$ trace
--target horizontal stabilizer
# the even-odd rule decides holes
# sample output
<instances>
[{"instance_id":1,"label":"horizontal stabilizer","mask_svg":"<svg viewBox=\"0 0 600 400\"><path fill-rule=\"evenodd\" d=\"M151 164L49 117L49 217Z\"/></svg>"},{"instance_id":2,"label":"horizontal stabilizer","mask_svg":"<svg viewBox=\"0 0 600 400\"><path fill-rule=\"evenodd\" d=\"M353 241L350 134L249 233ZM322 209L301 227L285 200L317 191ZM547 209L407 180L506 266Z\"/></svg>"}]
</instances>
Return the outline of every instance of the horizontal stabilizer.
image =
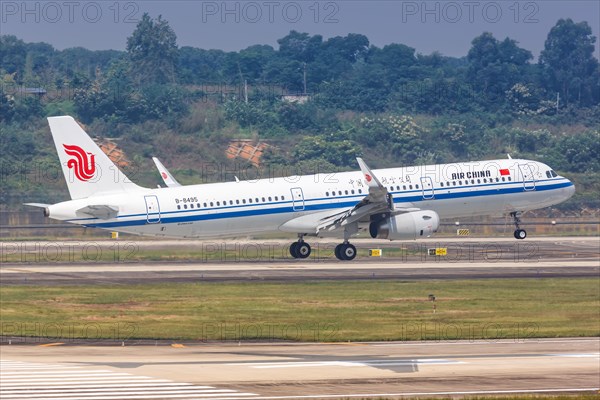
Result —
<instances>
[{"instance_id":1,"label":"horizontal stabilizer","mask_svg":"<svg viewBox=\"0 0 600 400\"><path fill-rule=\"evenodd\" d=\"M39 203L24 203L24 205L29 206L41 208L46 208L50 206L49 204Z\"/></svg>"}]
</instances>

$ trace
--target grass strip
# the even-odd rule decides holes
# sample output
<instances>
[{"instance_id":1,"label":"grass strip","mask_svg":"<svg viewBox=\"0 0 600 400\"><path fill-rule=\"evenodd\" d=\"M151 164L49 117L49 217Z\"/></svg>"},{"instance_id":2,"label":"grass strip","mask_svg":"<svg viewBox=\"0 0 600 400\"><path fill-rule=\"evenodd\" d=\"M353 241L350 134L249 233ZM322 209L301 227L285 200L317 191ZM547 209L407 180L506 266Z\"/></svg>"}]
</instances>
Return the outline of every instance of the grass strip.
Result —
<instances>
[{"instance_id":1,"label":"grass strip","mask_svg":"<svg viewBox=\"0 0 600 400\"><path fill-rule=\"evenodd\" d=\"M404 340L491 340L510 339L519 340L537 337L600 336L600 279L550 279L426 281L345 281L289 283L208 283L57 287L0 287L1 335L6 336L25 336L123 340L131 339L216 340L283 340L327 342ZM435 302L430 300L429 294L435 295Z\"/></svg>"}]
</instances>

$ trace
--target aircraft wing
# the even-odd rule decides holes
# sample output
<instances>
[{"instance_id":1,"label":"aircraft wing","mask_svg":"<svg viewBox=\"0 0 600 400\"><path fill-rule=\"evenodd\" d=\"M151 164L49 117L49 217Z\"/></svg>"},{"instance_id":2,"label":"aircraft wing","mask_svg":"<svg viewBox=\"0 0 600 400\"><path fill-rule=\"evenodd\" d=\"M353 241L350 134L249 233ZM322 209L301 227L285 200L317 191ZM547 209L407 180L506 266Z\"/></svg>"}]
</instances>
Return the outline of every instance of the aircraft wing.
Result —
<instances>
[{"instance_id":1,"label":"aircraft wing","mask_svg":"<svg viewBox=\"0 0 600 400\"><path fill-rule=\"evenodd\" d=\"M391 196L375 175L361 158L357 158L357 160L369 189L369 194L353 207L345 209L332 210L303 216L291 220L287 222L280 227L281 230L301 233L314 233L332 232L342 229L351 224L359 222L369 222L372 215L386 213L393 215L409 212L418 211L418 208L395 208Z\"/></svg>"},{"instance_id":2,"label":"aircraft wing","mask_svg":"<svg viewBox=\"0 0 600 400\"><path fill-rule=\"evenodd\" d=\"M169 187L180 187L181 185L164 166L157 157L151 157L160 173L161 176L165 184Z\"/></svg>"}]
</instances>

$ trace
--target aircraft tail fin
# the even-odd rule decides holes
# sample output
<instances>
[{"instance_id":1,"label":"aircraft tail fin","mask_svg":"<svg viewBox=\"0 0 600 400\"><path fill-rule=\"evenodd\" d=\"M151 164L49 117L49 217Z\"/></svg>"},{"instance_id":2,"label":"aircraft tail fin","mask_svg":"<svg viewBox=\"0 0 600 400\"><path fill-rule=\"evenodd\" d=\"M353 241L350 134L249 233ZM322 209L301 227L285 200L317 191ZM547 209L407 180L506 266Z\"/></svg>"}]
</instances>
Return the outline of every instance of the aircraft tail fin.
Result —
<instances>
[{"instance_id":1,"label":"aircraft tail fin","mask_svg":"<svg viewBox=\"0 0 600 400\"><path fill-rule=\"evenodd\" d=\"M143 189L129 180L71 116L58 116L47 118L71 198L78 199L100 194L118 193L138 191Z\"/></svg>"}]
</instances>

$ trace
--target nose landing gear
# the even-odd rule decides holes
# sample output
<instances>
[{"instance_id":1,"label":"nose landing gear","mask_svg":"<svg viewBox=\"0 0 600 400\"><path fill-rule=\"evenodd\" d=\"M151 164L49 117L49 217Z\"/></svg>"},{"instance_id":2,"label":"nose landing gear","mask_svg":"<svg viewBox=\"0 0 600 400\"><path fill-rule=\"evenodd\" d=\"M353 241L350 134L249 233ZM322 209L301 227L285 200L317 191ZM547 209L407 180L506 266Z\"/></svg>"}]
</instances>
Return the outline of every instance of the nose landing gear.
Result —
<instances>
[{"instance_id":1,"label":"nose landing gear","mask_svg":"<svg viewBox=\"0 0 600 400\"><path fill-rule=\"evenodd\" d=\"M514 226L515 224L516 230L514 231L514 235L515 239L524 240L527 236L527 232L523 229L520 228L521 219L520 218L520 212L511 212L510 214L514 221Z\"/></svg>"}]
</instances>

